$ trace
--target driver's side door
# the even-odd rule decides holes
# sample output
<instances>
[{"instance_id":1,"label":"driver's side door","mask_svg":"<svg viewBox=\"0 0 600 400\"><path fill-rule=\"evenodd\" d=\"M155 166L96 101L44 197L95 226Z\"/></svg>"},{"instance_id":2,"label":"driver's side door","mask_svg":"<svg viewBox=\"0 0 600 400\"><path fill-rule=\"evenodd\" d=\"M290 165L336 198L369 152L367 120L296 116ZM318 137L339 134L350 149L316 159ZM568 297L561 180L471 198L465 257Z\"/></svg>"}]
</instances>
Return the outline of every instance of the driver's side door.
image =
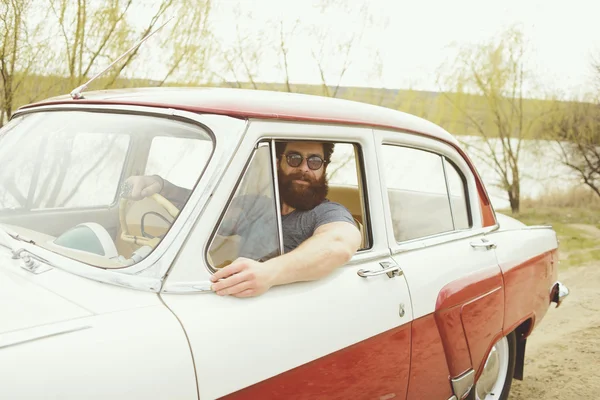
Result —
<instances>
[{"instance_id":1,"label":"driver's side door","mask_svg":"<svg viewBox=\"0 0 600 400\"><path fill-rule=\"evenodd\" d=\"M350 262L319 281L299 283L274 287L259 297L242 299L218 296L212 293L183 295L169 292L177 280L192 275L208 279L211 269L209 263L218 263L210 256L210 247L220 222L246 176L267 176L272 180L273 154L267 132L276 132L279 137L292 139L299 124L275 122L257 122L251 124L234 162L227 169L199 223L182 252L161 296L166 304L178 317L187 334L195 363L200 399L212 399L222 397L240 399L299 398L305 399L392 398L401 399L406 397L409 376L412 310L407 284L401 272L395 274L377 273L394 265L387 244L381 194L376 166L365 164L362 160L373 160L375 152L371 130L353 127L317 126L301 127L308 135L326 138L344 137L346 142L353 142L360 151L360 168L362 179L365 210L371 243L355 255ZM271 243L280 243L279 229L276 225L261 229L272 229ZM260 174L252 170L255 160L264 169ZM375 272L374 276L360 277L359 270ZM270 183L270 194L277 200L274 185ZM193 271L189 269L194 260ZM261 138L265 141L257 146Z\"/></svg>"}]
</instances>

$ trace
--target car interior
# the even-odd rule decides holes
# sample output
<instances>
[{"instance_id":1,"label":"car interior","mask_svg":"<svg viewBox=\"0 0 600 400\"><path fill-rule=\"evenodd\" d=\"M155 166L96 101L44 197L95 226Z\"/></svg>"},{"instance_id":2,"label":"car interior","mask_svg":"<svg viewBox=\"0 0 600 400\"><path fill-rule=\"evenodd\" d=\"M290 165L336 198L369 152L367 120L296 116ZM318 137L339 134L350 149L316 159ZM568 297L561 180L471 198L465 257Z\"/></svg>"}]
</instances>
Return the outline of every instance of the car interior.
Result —
<instances>
[{"instance_id":1,"label":"car interior","mask_svg":"<svg viewBox=\"0 0 600 400\"><path fill-rule=\"evenodd\" d=\"M148 197L138 201L127 200L120 196L122 187L117 187L113 202L103 207L59 208L49 208L29 211L6 209L0 209L0 224L50 250L92 265L104 268L120 268L131 265L147 256L166 233L180 210L161 196ZM453 230L452 213L466 219L468 210L460 206L461 198L452 199L458 205L451 211L448 205L448 196L429 194L403 190L389 190L390 201L400 205L392 210L392 218L397 242ZM356 144L336 143L336 150L333 155L332 163L328 166L328 173L333 172L329 182L328 200L343 204L350 212L362 234L361 251L370 248L372 239L369 233L368 205L365 199L362 174L360 148ZM131 137L130 149L122 167L120 182L132 175L139 174L161 173L161 168L155 171L147 169L152 151L152 142L161 135ZM208 256L209 265L219 268L233 261L239 253L240 239L237 235L229 236L216 235L212 240ZM157 157L165 165L172 157L160 153ZM192 154L189 158L193 161L196 156ZM186 185L191 189L195 182Z\"/></svg>"}]
</instances>

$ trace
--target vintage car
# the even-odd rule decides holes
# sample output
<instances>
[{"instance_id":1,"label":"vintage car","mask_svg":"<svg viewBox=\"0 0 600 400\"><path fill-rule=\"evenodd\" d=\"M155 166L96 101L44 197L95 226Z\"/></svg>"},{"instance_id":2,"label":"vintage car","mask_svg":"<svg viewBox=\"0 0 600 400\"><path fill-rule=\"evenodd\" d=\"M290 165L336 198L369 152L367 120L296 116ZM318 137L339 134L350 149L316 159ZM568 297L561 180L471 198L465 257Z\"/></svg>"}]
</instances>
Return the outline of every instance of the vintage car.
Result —
<instances>
[{"instance_id":1,"label":"vintage car","mask_svg":"<svg viewBox=\"0 0 600 400\"><path fill-rule=\"evenodd\" d=\"M525 341L553 303L558 306L569 292L557 279L557 236L550 226L528 226L495 212L474 165L454 137L435 124L398 111L350 101L295 94L220 88L150 88L91 92L78 96L59 97L20 108L0 132L0 398L113 399L506 399L513 379L524 379ZM275 257L283 252L275 144L284 141L334 142L336 147L327 169L330 200L347 207L361 232L362 244L351 260L322 279L276 286L259 296L244 298L217 295L211 290L210 275L237 258L248 239L255 250ZM190 191L179 205L158 194L133 201L125 195L127 177L156 175ZM250 236L219 228L229 221L244 217L248 224L267 215L269 223L256 225Z\"/></svg>"}]
</instances>

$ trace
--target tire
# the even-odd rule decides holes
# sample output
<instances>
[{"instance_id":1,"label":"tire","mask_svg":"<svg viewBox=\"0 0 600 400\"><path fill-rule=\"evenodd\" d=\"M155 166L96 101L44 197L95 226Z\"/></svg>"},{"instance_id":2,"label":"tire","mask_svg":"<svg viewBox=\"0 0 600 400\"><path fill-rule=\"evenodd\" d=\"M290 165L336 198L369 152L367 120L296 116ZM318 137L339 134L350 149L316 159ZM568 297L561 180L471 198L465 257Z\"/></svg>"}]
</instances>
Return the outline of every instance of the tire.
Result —
<instances>
[{"instance_id":1,"label":"tire","mask_svg":"<svg viewBox=\"0 0 600 400\"><path fill-rule=\"evenodd\" d=\"M513 378L516 360L516 335L514 331L509 334L498 341L491 350L485 362L486 366L478 380L470 392L467 398L469 400L507 400L510 390ZM496 394L500 390L500 397ZM498 365L497 369L493 366Z\"/></svg>"}]
</instances>

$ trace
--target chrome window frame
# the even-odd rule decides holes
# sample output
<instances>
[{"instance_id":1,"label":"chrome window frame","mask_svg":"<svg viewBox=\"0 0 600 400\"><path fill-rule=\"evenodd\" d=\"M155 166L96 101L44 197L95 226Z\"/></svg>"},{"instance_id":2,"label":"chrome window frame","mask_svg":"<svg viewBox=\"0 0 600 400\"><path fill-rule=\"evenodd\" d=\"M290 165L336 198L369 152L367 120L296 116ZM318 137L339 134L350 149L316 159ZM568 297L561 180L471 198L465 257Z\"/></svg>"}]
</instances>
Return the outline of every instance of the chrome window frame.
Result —
<instances>
[{"instance_id":1,"label":"chrome window frame","mask_svg":"<svg viewBox=\"0 0 600 400\"><path fill-rule=\"evenodd\" d=\"M381 210L372 205L380 202L380 192L377 166L367 162L370 152L374 152L373 130L369 127L350 125L346 125L342 123L317 123L298 121L276 121L257 119L251 119L249 128L258 130L259 140L286 141L309 141L343 143L347 143L358 147L359 151L354 153L359 159L361 169L360 173L362 181L362 192L366 221L363 221L363 226L367 231L367 236L369 240L369 247L357 251L347 265L350 265L372 259L380 258L384 254L390 255L384 230L376 227L381 225L384 216L380 216Z\"/></svg>"},{"instance_id":2,"label":"chrome window frame","mask_svg":"<svg viewBox=\"0 0 600 400\"><path fill-rule=\"evenodd\" d=\"M382 129L375 129L376 148L378 155L378 166L380 174L382 193L386 217L388 240L392 255L423 248L481 235L494 231L499 228L498 224L488 227L483 227L483 218L480 208L476 179L467 162L456 149L443 141L423 135L401 131ZM388 145L412 148L429 152L448 159L455 167L458 173L462 175L468 196L468 208L471 224L470 228L453 230L413 239L397 242L392 227L389 199L387 193L387 186L382 166L379 166L381 155L381 149L383 145Z\"/></svg>"}]
</instances>

